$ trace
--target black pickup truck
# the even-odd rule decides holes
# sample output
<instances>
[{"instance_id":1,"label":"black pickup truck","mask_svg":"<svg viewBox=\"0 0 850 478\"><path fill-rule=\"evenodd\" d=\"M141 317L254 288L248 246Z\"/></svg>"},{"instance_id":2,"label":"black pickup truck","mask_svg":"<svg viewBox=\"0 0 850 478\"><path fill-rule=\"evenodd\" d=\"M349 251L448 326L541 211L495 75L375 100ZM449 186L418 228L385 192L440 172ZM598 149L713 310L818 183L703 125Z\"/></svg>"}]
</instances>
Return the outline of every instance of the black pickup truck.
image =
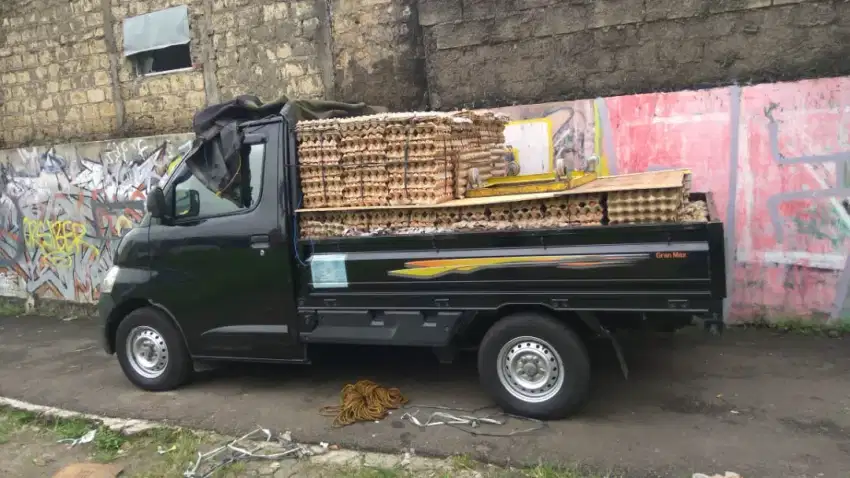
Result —
<instances>
[{"instance_id":1,"label":"black pickup truck","mask_svg":"<svg viewBox=\"0 0 850 478\"><path fill-rule=\"evenodd\" d=\"M105 351L116 354L124 373L135 386L152 391L174 389L187 381L196 365L224 360L308 364L310 344L348 344L429 347L445 362L460 348L477 347L480 382L504 410L527 416L556 419L576 412L587 399L591 369L585 343L594 338L612 339L614 329L637 327L670 330L692 324L695 318L722 328L722 301L726 294L723 228L709 196L692 194L709 203L709 223L616 225L540 230L446 233L383 237L346 237L310 241L299 239L296 216L300 198L293 122L281 115L239 124L243 151L239 204L219 197L203 185L183 161L164 186L149 193L144 221L121 240L112 267L101 284L99 307Z\"/></svg>"}]
</instances>

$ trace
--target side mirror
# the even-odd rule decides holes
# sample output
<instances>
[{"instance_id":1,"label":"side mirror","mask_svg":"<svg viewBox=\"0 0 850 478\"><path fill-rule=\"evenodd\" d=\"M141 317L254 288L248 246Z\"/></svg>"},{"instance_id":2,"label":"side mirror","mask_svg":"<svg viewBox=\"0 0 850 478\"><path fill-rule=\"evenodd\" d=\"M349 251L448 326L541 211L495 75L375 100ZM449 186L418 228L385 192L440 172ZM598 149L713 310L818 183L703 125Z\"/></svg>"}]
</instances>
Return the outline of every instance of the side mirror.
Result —
<instances>
[{"instance_id":1,"label":"side mirror","mask_svg":"<svg viewBox=\"0 0 850 478\"><path fill-rule=\"evenodd\" d=\"M176 191L175 204L175 215L177 218L186 217L194 217L200 214L200 195L198 191L190 189L185 190L180 190Z\"/></svg>"},{"instance_id":2,"label":"side mirror","mask_svg":"<svg viewBox=\"0 0 850 478\"><path fill-rule=\"evenodd\" d=\"M146 208L153 218L163 218L166 214L166 203L163 191L160 187L156 187L149 192L146 201Z\"/></svg>"}]
</instances>

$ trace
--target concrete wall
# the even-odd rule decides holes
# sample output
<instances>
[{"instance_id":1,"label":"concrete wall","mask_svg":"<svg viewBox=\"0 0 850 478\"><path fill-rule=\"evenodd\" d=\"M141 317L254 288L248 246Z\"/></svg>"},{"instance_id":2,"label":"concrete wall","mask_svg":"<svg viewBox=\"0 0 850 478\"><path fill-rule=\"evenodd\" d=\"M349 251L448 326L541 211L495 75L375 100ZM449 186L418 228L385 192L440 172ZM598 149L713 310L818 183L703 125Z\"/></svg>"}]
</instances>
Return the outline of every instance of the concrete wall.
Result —
<instances>
[{"instance_id":1,"label":"concrete wall","mask_svg":"<svg viewBox=\"0 0 850 478\"><path fill-rule=\"evenodd\" d=\"M285 94L292 97L321 97L386 105L394 109L500 106L585 97L606 96L751 81L771 81L850 74L850 2L823 0L167 0L7 0L0 3L0 148L187 131L196 108L251 92L268 101ZM135 77L123 53L122 22L126 17L185 4L190 12L192 69L158 76Z\"/></svg>"},{"instance_id":2,"label":"concrete wall","mask_svg":"<svg viewBox=\"0 0 850 478\"><path fill-rule=\"evenodd\" d=\"M847 165L850 161L850 76L794 82L612 97L501 108L513 119L506 132L526 171L556 155L568 160L598 154L601 172L612 174L685 167L694 171L694 190L711 192L726 226L730 298L727 321L798 319L824 322L850 319L850 215L842 202L848 196ZM190 134L0 151L0 163L11 165L3 170L0 235L0 295L30 294L87 302L97 298L96 286L107 267L116 239L140 218L148 184L157 181Z\"/></svg>"},{"instance_id":3,"label":"concrete wall","mask_svg":"<svg viewBox=\"0 0 850 478\"><path fill-rule=\"evenodd\" d=\"M194 113L208 103L231 98L239 94L252 93L270 101L284 95L313 98L333 95L332 75L326 78L324 71L331 71L330 45L326 3L322 0L275 1L223 0L44 0L32 1L10 0L0 6L0 147L101 139L187 131ZM189 6L192 67L187 71L140 77L134 74L131 62L123 56L123 19L179 5Z\"/></svg>"},{"instance_id":4,"label":"concrete wall","mask_svg":"<svg viewBox=\"0 0 850 478\"><path fill-rule=\"evenodd\" d=\"M789 0L420 0L419 18L424 29L431 105L444 108L467 104L487 106L667 90L748 80L769 81L850 73L850 2Z\"/></svg>"},{"instance_id":5,"label":"concrete wall","mask_svg":"<svg viewBox=\"0 0 850 478\"><path fill-rule=\"evenodd\" d=\"M366 1L332 0L330 4L332 14L333 30L335 90L338 99L349 101L359 101L386 106L394 110L419 109L427 106L425 60L416 0L376 0Z\"/></svg>"}]
</instances>

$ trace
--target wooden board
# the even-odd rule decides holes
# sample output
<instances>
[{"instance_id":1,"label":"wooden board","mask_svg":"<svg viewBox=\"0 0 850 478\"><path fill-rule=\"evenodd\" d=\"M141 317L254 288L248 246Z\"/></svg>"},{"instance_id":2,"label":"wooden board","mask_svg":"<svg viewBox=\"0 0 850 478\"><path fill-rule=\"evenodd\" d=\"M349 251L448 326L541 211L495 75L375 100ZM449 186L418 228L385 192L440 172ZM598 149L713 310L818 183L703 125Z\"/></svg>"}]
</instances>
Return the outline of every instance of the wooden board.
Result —
<instances>
[{"instance_id":1,"label":"wooden board","mask_svg":"<svg viewBox=\"0 0 850 478\"><path fill-rule=\"evenodd\" d=\"M354 207L334 207L303 209L297 209L295 213L316 212L335 212L377 210L434 209L477 206L546 199L579 194L598 193L616 191L684 187L685 175L691 172L686 169L676 170L659 171L613 176L603 176L589 183L575 188L562 191L520 194L501 196L470 198L459 199L431 205L370 206Z\"/></svg>"},{"instance_id":2,"label":"wooden board","mask_svg":"<svg viewBox=\"0 0 850 478\"><path fill-rule=\"evenodd\" d=\"M639 190L683 187L685 182L685 176L691 172L686 169L675 170L655 171L651 172L612 176L604 176L590 183L571 190L571 193L575 194L596 193L618 191Z\"/></svg>"}]
</instances>

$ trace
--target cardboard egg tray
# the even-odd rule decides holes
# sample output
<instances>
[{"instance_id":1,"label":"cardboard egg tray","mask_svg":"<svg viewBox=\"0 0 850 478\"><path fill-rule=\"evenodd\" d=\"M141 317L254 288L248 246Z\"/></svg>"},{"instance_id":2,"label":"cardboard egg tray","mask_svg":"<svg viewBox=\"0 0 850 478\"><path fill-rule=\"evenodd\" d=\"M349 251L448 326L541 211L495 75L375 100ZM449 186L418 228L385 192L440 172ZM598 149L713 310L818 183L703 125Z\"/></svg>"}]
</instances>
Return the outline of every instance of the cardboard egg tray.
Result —
<instances>
[{"instance_id":1,"label":"cardboard egg tray","mask_svg":"<svg viewBox=\"0 0 850 478\"><path fill-rule=\"evenodd\" d=\"M504 117L489 113L463 111L454 113L429 112L392 113L357 117L299 122L296 127L304 208L388 205L430 205L461 197L470 185L468 178L470 169L475 169L476 179L482 182L493 175L505 175L508 169L494 160L493 150L503 142Z\"/></svg>"},{"instance_id":2,"label":"cardboard egg tray","mask_svg":"<svg viewBox=\"0 0 850 478\"><path fill-rule=\"evenodd\" d=\"M506 160L507 154L511 151L503 145L498 145L490 149L490 157L492 166L490 172L492 177L503 177L507 176L508 168L508 163Z\"/></svg>"},{"instance_id":3,"label":"cardboard egg tray","mask_svg":"<svg viewBox=\"0 0 850 478\"><path fill-rule=\"evenodd\" d=\"M408 210L408 222L399 222L394 225L401 227L410 226L408 227L422 228L433 227L437 222L437 213L433 210Z\"/></svg>"},{"instance_id":4,"label":"cardboard egg tray","mask_svg":"<svg viewBox=\"0 0 850 478\"><path fill-rule=\"evenodd\" d=\"M607 208L609 223L614 224L660 222L672 222L676 221L683 203L683 188L668 188L664 189L651 189L609 192L608 197Z\"/></svg>"},{"instance_id":5,"label":"cardboard egg tray","mask_svg":"<svg viewBox=\"0 0 850 478\"><path fill-rule=\"evenodd\" d=\"M560 197L549 199L499 203L487 205L428 209L377 210L335 212L306 212L301 214L302 235L306 238L315 239L345 234L405 233L412 230L425 231L531 229L601 225L605 216L603 194L596 193ZM657 212L636 211L617 216L617 221L643 222L667 222L669 217ZM708 221L707 207L704 201L697 201L686 205L683 220L691 222ZM661 196L656 192L651 198Z\"/></svg>"},{"instance_id":6,"label":"cardboard egg tray","mask_svg":"<svg viewBox=\"0 0 850 478\"><path fill-rule=\"evenodd\" d=\"M569 221L571 225L577 226L596 225L602 224L604 217L604 209L602 203L602 198L600 194L584 194L580 195L568 196Z\"/></svg>"},{"instance_id":7,"label":"cardboard egg tray","mask_svg":"<svg viewBox=\"0 0 850 478\"><path fill-rule=\"evenodd\" d=\"M709 218L707 202L699 200L701 201L688 202L685 204L679 214L679 220L683 222L708 222Z\"/></svg>"}]
</instances>

